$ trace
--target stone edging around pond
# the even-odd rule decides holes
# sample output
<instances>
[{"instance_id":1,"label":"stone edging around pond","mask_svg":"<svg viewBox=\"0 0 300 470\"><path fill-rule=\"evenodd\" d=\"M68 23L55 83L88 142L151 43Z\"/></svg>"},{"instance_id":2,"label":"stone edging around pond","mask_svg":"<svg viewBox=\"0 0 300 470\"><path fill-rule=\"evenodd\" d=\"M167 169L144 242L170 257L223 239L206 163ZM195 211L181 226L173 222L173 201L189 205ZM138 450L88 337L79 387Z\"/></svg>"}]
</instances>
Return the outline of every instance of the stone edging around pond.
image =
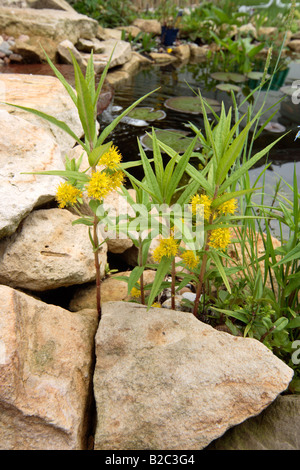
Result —
<instances>
[{"instance_id":1,"label":"stone edging around pond","mask_svg":"<svg viewBox=\"0 0 300 470\"><path fill-rule=\"evenodd\" d=\"M122 29L130 33L134 39L140 31L160 36L161 27L159 22L155 20L136 19L131 26L113 29L103 28L93 19L77 13L65 0L52 0L51 9L44 9L42 0L13 2L13 8L9 7L12 2L8 0L2 0L0 10L0 64L31 62L44 62L45 58L41 45L45 50L50 58L65 63L71 63L70 55L68 49L71 49L80 64L84 68L87 62L90 51L94 49L95 57L96 71L101 72L110 55L112 44L119 41L107 80L111 85L116 86L126 79L139 68L141 64L149 63L166 64L171 62L200 61L206 58L208 51L216 52L220 47L215 44L200 46L193 43L179 41L176 45L171 47L168 53L165 48L156 52L151 52L146 56L133 51L130 43L122 40ZM288 32L285 46L292 51L300 52L300 44L299 33L293 34ZM273 27L259 29L258 34L281 42L284 36ZM232 32L233 36L239 31L256 37L256 30L250 23L239 28L235 26ZM261 54L266 55L268 49L262 49Z\"/></svg>"}]
</instances>

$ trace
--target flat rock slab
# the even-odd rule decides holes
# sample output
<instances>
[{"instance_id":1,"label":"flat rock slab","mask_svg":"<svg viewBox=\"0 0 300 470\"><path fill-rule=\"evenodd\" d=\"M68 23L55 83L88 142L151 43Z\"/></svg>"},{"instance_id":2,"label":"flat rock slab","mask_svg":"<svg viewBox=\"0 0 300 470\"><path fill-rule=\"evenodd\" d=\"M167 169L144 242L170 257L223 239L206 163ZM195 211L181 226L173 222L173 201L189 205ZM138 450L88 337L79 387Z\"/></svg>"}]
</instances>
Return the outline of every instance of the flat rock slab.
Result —
<instances>
[{"instance_id":1,"label":"flat rock slab","mask_svg":"<svg viewBox=\"0 0 300 470\"><path fill-rule=\"evenodd\" d=\"M61 82L55 77L43 75L15 74L2 74L0 77L0 97L2 101L16 105L32 108L45 113L65 122L79 138L83 135L83 131L76 107ZM11 106L0 104L1 108L14 115L22 118L31 123L39 126L46 130L57 142L61 150L63 156L73 147L76 142L72 137L55 125L46 120L26 111Z\"/></svg>"},{"instance_id":2,"label":"flat rock slab","mask_svg":"<svg viewBox=\"0 0 300 470\"><path fill-rule=\"evenodd\" d=\"M94 387L98 420L95 438L95 449L100 450L201 450L228 429L250 417L258 414L286 389L294 372L261 343L253 339L237 337L218 331L196 319L192 314L157 308L148 311L140 305L123 302L111 302L103 305L102 318L96 337L96 367L94 377Z\"/></svg>"},{"instance_id":3,"label":"flat rock slab","mask_svg":"<svg viewBox=\"0 0 300 470\"><path fill-rule=\"evenodd\" d=\"M22 173L53 170L64 170L59 147L52 137L45 130L33 125L21 118L11 115L4 110L0 110L0 139L1 143L0 152L0 238L11 235L17 228L20 223L34 207L46 203L54 198L58 184L61 182L61 178L50 176L42 176Z\"/></svg>"},{"instance_id":4,"label":"flat rock slab","mask_svg":"<svg viewBox=\"0 0 300 470\"><path fill-rule=\"evenodd\" d=\"M97 310L86 310L78 313L70 312L54 305L49 305L8 287L0 285L0 450L80 450L86 448L88 425L87 413L90 406L90 392L92 381L93 351L94 337L97 326Z\"/></svg>"},{"instance_id":5,"label":"flat rock slab","mask_svg":"<svg viewBox=\"0 0 300 470\"><path fill-rule=\"evenodd\" d=\"M74 10L70 11L47 9L23 8L18 8L0 7L0 31L12 36L17 37L21 34L25 34L31 36L37 36L49 38L54 40L58 43L67 38L75 44L80 37L90 39L96 36L98 29L98 22L90 17L78 13Z\"/></svg>"},{"instance_id":6,"label":"flat rock slab","mask_svg":"<svg viewBox=\"0 0 300 470\"><path fill-rule=\"evenodd\" d=\"M34 210L24 221L20 230L0 243L0 282L6 285L36 291L41 291L90 282L96 279L93 250L88 234L88 228L84 225L71 225L78 218L67 210L57 209ZM107 259L107 248L105 242L100 249L101 274L104 276Z\"/></svg>"}]
</instances>

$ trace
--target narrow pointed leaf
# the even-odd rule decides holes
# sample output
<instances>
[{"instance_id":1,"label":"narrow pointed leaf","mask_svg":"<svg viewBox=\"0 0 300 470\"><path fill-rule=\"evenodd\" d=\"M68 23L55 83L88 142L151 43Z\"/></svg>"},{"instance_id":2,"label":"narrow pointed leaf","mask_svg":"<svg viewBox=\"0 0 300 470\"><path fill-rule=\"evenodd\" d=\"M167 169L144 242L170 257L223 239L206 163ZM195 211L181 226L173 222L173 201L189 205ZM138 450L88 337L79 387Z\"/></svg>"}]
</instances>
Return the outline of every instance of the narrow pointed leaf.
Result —
<instances>
[{"instance_id":1,"label":"narrow pointed leaf","mask_svg":"<svg viewBox=\"0 0 300 470\"><path fill-rule=\"evenodd\" d=\"M4 103L4 104L12 106L18 108L36 115L42 118L55 125L63 130L68 134L86 151L88 151L87 147L86 146L69 127L64 121L61 121L52 116L45 113L32 108L22 106L9 103Z\"/></svg>"}]
</instances>

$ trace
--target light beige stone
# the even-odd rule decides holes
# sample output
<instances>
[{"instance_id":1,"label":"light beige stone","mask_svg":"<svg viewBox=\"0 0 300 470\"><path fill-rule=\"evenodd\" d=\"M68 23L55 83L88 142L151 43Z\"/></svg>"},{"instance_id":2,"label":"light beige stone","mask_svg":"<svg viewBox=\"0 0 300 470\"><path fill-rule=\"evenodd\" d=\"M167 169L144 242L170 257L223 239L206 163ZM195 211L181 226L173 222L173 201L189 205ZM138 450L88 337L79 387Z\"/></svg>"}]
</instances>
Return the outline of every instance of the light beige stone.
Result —
<instances>
[{"instance_id":1,"label":"light beige stone","mask_svg":"<svg viewBox=\"0 0 300 470\"><path fill-rule=\"evenodd\" d=\"M300 52L300 39L294 39L290 41L289 41L287 45L288 48L295 52Z\"/></svg>"},{"instance_id":2,"label":"light beige stone","mask_svg":"<svg viewBox=\"0 0 300 470\"><path fill-rule=\"evenodd\" d=\"M128 294L128 282L118 279L119 276L125 276L129 278L131 271L126 271L124 272L120 272L111 275L103 280L101 284L101 300L102 304L113 301L128 301L133 299ZM79 311L85 309L96 309L96 288L95 283L87 286L78 287L73 297L70 302L69 307L70 311ZM147 286L147 284L152 283L157 272L153 270L144 270L144 285Z\"/></svg>"},{"instance_id":3,"label":"light beige stone","mask_svg":"<svg viewBox=\"0 0 300 470\"><path fill-rule=\"evenodd\" d=\"M0 80L0 95L3 88L5 94L1 97L3 101L13 104L32 108L52 116L59 120L64 121L72 130L79 139L83 134L83 129L75 105L62 84L56 77L37 75L15 74L2 74ZM0 104L1 108L16 116L23 117L27 122L38 126L49 133L50 136L55 139L59 146L63 157L74 145L76 141L64 131L57 126L44 119L26 111L10 106Z\"/></svg>"},{"instance_id":4,"label":"light beige stone","mask_svg":"<svg viewBox=\"0 0 300 470\"><path fill-rule=\"evenodd\" d=\"M0 238L11 235L15 231L22 220L36 207L54 199L60 179L56 176L25 174L40 171L63 170L64 166L62 162L60 149L52 137L43 129L33 125L21 118L0 109L0 139L1 143L0 152Z\"/></svg>"},{"instance_id":5,"label":"light beige stone","mask_svg":"<svg viewBox=\"0 0 300 470\"><path fill-rule=\"evenodd\" d=\"M191 53L189 44L183 44L173 48L173 52L178 59L182 61L188 60L190 56Z\"/></svg>"},{"instance_id":6,"label":"light beige stone","mask_svg":"<svg viewBox=\"0 0 300 470\"><path fill-rule=\"evenodd\" d=\"M91 409L91 391L93 367L93 344L98 322L96 310L87 310L76 313L65 310L57 306L46 304L27 295L5 286L0 287L0 450L83 450L87 448L89 417Z\"/></svg>"},{"instance_id":7,"label":"light beige stone","mask_svg":"<svg viewBox=\"0 0 300 470\"><path fill-rule=\"evenodd\" d=\"M95 437L95 450L200 450L222 434L229 428L262 411L282 392L286 389L294 372L261 343L254 339L233 336L216 330L196 319L192 314L154 307L148 311L144 306L125 302L110 302L103 305L101 322L96 335L96 365L94 377L94 390L97 408L97 427Z\"/></svg>"},{"instance_id":8,"label":"light beige stone","mask_svg":"<svg viewBox=\"0 0 300 470\"><path fill-rule=\"evenodd\" d=\"M122 31L117 29L108 28L104 28L100 25L98 25L98 27L96 37L101 40L103 40L103 41L112 39L117 40L121 40L122 38Z\"/></svg>"},{"instance_id":9,"label":"light beige stone","mask_svg":"<svg viewBox=\"0 0 300 470\"><path fill-rule=\"evenodd\" d=\"M105 67L113 51L113 53L110 64L110 69L124 64L131 59L131 48L130 43L122 40L108 39L110 40L102 41L103 53L94 53L94 65L96 73L100 73ZM86 54L82 54L84 58Z\"/></svg>"},{"instance_id":10,"label":"light beige stone","mask_svg":"<svg viewBox=\"0 0 300 470\"><path fill-rule=\"evenodd\" d=\"M151 33L155 35L160 35L161 33L161 25L159 21L154 19L150 20L142 19L143 18L138 18L134 20L132 24L137 27L142 31L146 33Z\"/></svg>"},{"instance_id":11,"label":"light beige stone","mask_svg":"<svg viewBox=\"0 0 300 470\"><path fill-rule=\"evenodd\" d=\"M296 450L300 451L300 396L297 394L293 395L281 395L258 416L249 419L227 431L223 436L213 442L208 446L207 450Z\"/></svg>"},{"instance_id":12,"label":"light beige stone","mask_svg":"<svg viewBox=\"0 0 300 470\"><path fill-rule=\"evenodd\" d=\"M165 64L173 62L175 62L179 59L178 58L170 54L166 53L151 52L149 55L153 61L154 60L156 63L161 64Z\"/></svg>"},{"instance_id":13,"label":"light beige stone","mask_svg":"<svg viewBox=\"0 0 300 470\"><path fill-rule=\"evenodd\" d=\"M60 62L68 64L72 64L72 57L71 55L72 53L79 65L82 70L85 70L86 67L88 62L88 57L84 57L82 53L80 53L70 40L67 39L58 44L57 50L60 60Z\"/></svg>"},{"instance_id":14,"label":"light beige stone","mask_svg":"<svg viewBox=\"0 0 300 470\"><path fill-rule=\"evenodd\" d=\"M0 245L0 283L34 291L41 291L90 282L95 279L95 271L93 250L89 239L87 227L83 225L71 225L78 218L66 210L58 209L46 209L33 211L24 221L19 232L2 241ZM101 276L104 276L105 271L107 247L104 243L100 249Z\"/></svg>"},{"instance_id":15,"label":"light beige stone","mask_svg":"<svg viewBox=\"0 0 300 470\"><path fill-rule=\"evenodd\" d=\"M68 11L48 9L22 8L23 9L16 8L0 7L0 31L14 37L18 37L21 33L31 36L39 36L49 38L58 44L65 39L69 39L74 45L80 37L89 39L96 36L98 28L98 22L90 17L80 14L75 11Z\"/></svg>"},{"instance_id":16,"label":"light beige stone","mask_svg":"<svg viewBox=\"0 0 300 470\"><path fill-rule=\"evenodd\" d=\"M28 8L45 9L63 10L65 11L76 12L66 0L26 0L26 1Z\"/></svg>"},{"instance_id":17,"label":"light beige stone","mask_svg":"<svg viewBox=\"0 0 300 470\"><path fill-rule=\"evenodd\" d=\"M142 32L140 28L136 26L132 25L128 25L130 26L122 26L117 28L118 30L123 31L123 30L129 35L133 38L135 38Z\"/></svg>"}]
</instances>

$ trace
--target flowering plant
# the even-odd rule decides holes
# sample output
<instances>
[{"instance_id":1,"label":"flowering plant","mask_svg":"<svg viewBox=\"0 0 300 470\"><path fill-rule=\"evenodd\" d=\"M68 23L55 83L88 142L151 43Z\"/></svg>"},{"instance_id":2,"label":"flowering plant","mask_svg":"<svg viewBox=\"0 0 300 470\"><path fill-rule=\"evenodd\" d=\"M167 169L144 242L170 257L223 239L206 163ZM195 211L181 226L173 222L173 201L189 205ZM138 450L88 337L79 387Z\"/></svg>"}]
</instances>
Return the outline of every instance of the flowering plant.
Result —
<instances>
[{"instance_id":1,"label":"flowering plant","mask_svg":"<svg viewBox=\"0 0 300 470\"><path fill-rule=\"evenodd\" d=\"M114 50L102 74L97 89L95 85L95 75L93 57L93 53L91 53L84 76L77 61L70 50L73 63L75 79L75 91L45 53L48 62L57 77L63 85L77 108L84 133L84 141L72 131L66 123L40 111L31 108L10 104L16 107L32 113L49 121L62 129L68 134L82 147L83 153L78 160L66 158L65 171L56 170L45 172L35 172L39 174L56 175L64 179L57 189L56 199L60 208L73 207L80 217L73 223L81 223L89 227L89 237L93 248L96 274L96 287L97 309L100 320L101 316L101 291L100 287L101 281L99 257L101 246L106 240L99 240L98 225L106 214L101 210L104 200L108 193L121 187L124 180L124 169L139 163L123 163L121 154L111 141L104 143L123 117L152 92L140 98L118 116L105 128L98 135L97 122L97 104ZM81 214L80 208L85 194L89 199L89 205L94 215L90 217ZM88 168L81 170L84 151L88 159Z\"/></svg>"}]
</instances>

